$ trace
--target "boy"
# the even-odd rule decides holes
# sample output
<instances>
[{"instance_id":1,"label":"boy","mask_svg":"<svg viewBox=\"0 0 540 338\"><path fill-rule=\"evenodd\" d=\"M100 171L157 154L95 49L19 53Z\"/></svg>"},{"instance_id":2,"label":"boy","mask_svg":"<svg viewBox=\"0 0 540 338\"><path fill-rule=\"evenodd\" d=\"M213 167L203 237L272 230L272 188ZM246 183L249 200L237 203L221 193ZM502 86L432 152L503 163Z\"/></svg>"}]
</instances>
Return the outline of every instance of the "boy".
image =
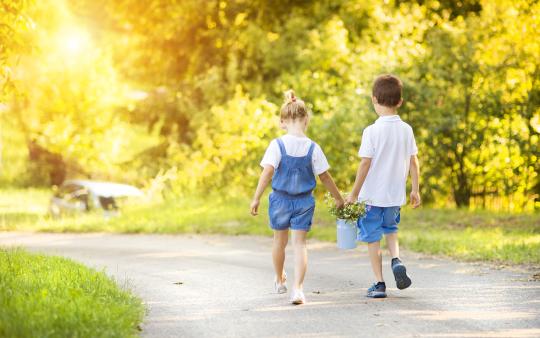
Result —
<instances>
[{"instance_id":1,"label":"boy","mask_svg":"<svg viewBox=\"0 0 540 338\"><path fill-rule=\"evenodd\" d=\"M358 239L368 243L368 250L373 271L377 280L368 290L367 296L374 298L386 298L386 287L382 273L382 258L380 248L380 243L383 233L386 237L387 243L392 259L391 265L398 289L405 289L411 285L411 281L402 262L399 257L399 249L397 236L398 226L400 219L400 207L406 203L406 182L409 171L412 179L412 190L410 197L412 207L417 208L421 202L419 191L419 166L417 156L417 149L412 128L400 119L396 111L402 105L402 83L398 78L392 75L381 75L375 80L372 91L372 102L376 112L379 116L375 123L367 127L363 132L359 155L361 159L353 189L346 202L353 203L357 200L366 202L366 215L357 221L360 232Z\"/></svg>"}]
</instances>

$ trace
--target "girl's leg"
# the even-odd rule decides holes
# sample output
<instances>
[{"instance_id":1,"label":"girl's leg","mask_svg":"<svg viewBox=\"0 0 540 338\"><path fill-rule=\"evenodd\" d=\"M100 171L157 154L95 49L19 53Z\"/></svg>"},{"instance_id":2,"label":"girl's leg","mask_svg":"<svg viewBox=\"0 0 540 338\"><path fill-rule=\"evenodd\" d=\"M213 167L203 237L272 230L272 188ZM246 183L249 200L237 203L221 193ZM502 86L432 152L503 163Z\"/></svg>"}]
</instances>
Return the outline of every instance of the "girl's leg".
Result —
<instances>
[{"instance_id":1,"label":"girl's leg","mask_svg":"<svg viewBox=\"0 0 540 338\"><path fill-rule=\"evenodd\" d=\"M303 283L307 267L307 250L306 243L307 231L299 230L292 230L292 238L294 246L295 270L295 275L294 288L300 290L303 288Z\"/></svg>"},{"instance_id":2,"label":"girl's leg","mask_svg":"<svg viewBox=\"0 0 540 338\"><path fill-rule=\"evenodd\" d=\"M384 282L382 274L382 257L380 247L380 241L376 241L378 242L374 242L368 243L368 250L370 258L372 269L378 282Z\"/></svg>"},{"instance_id":3,"label":"girl's leg","mask_svg":"<svg viewBox=\"0 0 540 338\"><path fill-rule=\"evenodd\" d=\"M283 272L284 268L285 254L285 249L287 245L288 239L288 230L274 230L274 237L272 253L273 261L274 266L277 280L279 283L283 283L285 277Z\"/></svg>"}]
</instances>

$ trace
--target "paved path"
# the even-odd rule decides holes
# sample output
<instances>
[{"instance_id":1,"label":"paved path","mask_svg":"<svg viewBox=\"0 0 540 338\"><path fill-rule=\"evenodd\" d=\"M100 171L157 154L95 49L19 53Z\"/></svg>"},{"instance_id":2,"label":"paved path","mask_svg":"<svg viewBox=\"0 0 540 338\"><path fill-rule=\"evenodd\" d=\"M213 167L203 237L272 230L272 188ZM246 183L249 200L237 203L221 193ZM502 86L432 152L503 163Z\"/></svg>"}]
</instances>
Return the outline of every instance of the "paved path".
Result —
<instances>
[{"instance_id":1,"label":"paved path","mask_svg":"<svg viewBox=\"0 0 540 338\"><path fill-rule=\"evenodd\" d=\"M0 245L18 245L37 251L66 256L100 269L104 268L122 284L127 280L137 294L142 297L149 309L141 335L152 337L399 337L540 337L540 283L527 281L529 275L517 272L492 270L487 267L427 258L406 252L404 258L413 279L412 288L402 291L397 290L392 280L388 260L384 262L389 288L389 298L381 300L371 300L364 297L365 289L373 281L365 248L345 252L336 250L332 244L312 241L309 245L310 262L305 288L308 304L296 307L288 304L286 295L272 294L272 272L270 256L271 239L251 237L144 235L0 233ZM293 276L290 261L286 264L289 276Z\"/></svg>"}]
</instances>

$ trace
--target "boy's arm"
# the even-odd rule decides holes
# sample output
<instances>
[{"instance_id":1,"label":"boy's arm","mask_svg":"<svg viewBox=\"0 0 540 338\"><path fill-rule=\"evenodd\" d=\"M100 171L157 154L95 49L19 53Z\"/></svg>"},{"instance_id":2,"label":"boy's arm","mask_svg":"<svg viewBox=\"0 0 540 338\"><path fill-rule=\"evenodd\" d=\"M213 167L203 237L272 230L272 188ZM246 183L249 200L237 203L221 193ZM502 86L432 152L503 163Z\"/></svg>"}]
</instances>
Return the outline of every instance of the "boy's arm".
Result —
<instances>
[{"instance_id":1,"label":"boy's arm","mask_svg":"<svg viewBox=\"0 0 540 338\"><path fill-rule=\"evenodd\" d=\"M339 191L339 190L335 184L332 177L329 172L330 171L326 171L319 175L319 178L333 197L335 201L338 208L341 208L344 204L344 200Z\"/></svg>"},{"instance_id":2,"label":"boy's arm","mask_svg":"<svg viewBox=\"0 0 540 338\"><path fill-rule=\"evenodd\" d=\"M250 207L252 216L258 215L258 208L260 203L260 199L266 188L271 180L274 173L274 167L270 165L265 165L263 170L260 176L256 190L252 201Z\"/></svg>"},{"instance_id":3,"label":"boy's arm","mask_svg":"<svg viewBox=\"0 0 540 338\"><path fill-rule=\"evenodd\" d=\"M410 161L410 173L412 182L411 187L412 185L412 190L410 196L410 201L413 208L419 207L421 203L421 198L419 192L419 172L420 172L418 159L416 155L412 155Z\"/></svg>"},{"instance_id":4,"label":"boy's arm","mask_svg":"<svg viewBox=\"0 0 540 338\"><path fill-rule=\"evenodd\" d=\"M357 202L359 193L367 175L371 164L372 158L362 157L359 167L357 171L356 178L351 192L346 199L346 203L352 204Z\"/></svg>"}]
</instances>

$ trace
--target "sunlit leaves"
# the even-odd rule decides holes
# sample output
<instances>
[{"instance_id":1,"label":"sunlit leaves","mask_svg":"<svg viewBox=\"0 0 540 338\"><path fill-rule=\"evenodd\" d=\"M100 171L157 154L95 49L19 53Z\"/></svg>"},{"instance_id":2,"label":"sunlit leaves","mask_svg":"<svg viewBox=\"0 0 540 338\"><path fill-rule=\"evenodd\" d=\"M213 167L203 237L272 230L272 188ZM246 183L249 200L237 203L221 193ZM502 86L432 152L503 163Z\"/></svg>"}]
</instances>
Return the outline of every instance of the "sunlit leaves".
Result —
<instances>
[{"instance_id":1,"label":"sunlit leaves","mask_svg":"<svg viewBox=\"0 0 540 338\"><path fill-rule=\"evenodd\" d=\"M283 91L292 88L307 102L313 113L308 135L321 145L329 159L334 177L343 191L350 187L358 161L356 154L363 128L375 120L370 98L372 80L380 73L395 73L404 81L404 104L399 114L415 128L422 166L422 191L426 201L439 205L480 206L517 210L531 209L540 194L539 180L540 80L539 54L540 3L528 1L363 1L207 0L167 1L45 0L25 15L26 2L8 1L8 8L16 8L16 15L7 14L0 17L21 33L2 45L16 46L29 22L37 22L29 38L41 52L34 54L11 47L2 56L18 57L21 62L16 72L26 99L10 102L10 125L64 158L89 168L91 175L104 172L113 177L121 172L121 177L168 188L176 193L196 189L230 190L230 185L244 192L255 184L260 157L268 142L279 135L276 118Z\"/></svg>"},{"instance_id":2,"label":"sunlit leaves","mask_svg":"<svg viewBox=\"0 0 540 338\"><path fill-rule=\"evenodd\" d=\"M254 185L259 173L258 162L267 145L269 140L276 136L278 131L277 106L263 99L253 99L242 92L241 88L238 88L233 98L223 106L216 106L212 108L210 114L200 118L197 122L197 131L192 146L194 150L187 154L188 158L186 162L177 164L179 171L178 183L190 188L208 190L217 189L227 186L234 190Z\"/></svg>"}]
</instances>

